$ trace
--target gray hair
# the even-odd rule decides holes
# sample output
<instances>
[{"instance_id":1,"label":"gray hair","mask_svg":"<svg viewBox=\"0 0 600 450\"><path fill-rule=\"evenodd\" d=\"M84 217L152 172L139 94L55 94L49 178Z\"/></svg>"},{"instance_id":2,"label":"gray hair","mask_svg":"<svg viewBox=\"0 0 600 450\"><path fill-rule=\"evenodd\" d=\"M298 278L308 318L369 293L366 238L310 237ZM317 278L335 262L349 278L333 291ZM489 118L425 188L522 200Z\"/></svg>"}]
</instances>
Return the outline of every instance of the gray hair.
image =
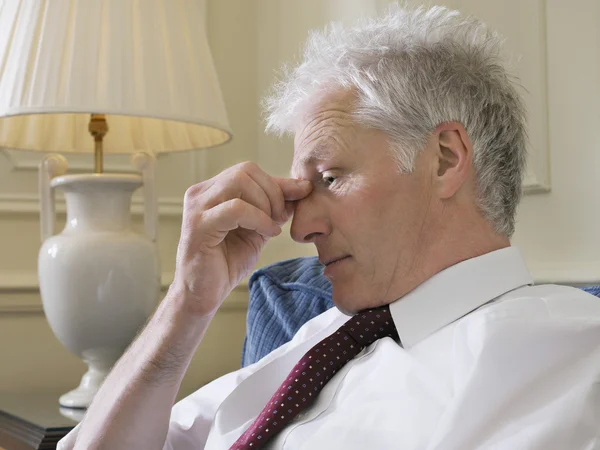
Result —
<instances>
[{"instance_id":1,"label":"gray hair","mask_svg":"<svg viewBox=\"0 0 600 450\"><path fill-rule=\"evenodd\" d=\"M423 149L428 138L437 126L445 122L456 121L463 125L473 144L474 166L477 182L477 205L496 232L510 237L514 231L514 218L520 198L526 159L526 141L525 109L515 87L515 79L506 72L501 54L502 38L475 18L461 18L458 12L442 7L407 9L395 5L381 18L364 20L350 29L334 23L321 31L312 32L305 47L304 60L293 69L285 69L282 79L275 86L272 95L266 99L267 130L280 134L292 133L300 110L316 94L332 87L353 88L358 96L354 114L358 123L386 132L400 170L407 173L413 170L415 157Z\"/></svg>"}]
</instances>

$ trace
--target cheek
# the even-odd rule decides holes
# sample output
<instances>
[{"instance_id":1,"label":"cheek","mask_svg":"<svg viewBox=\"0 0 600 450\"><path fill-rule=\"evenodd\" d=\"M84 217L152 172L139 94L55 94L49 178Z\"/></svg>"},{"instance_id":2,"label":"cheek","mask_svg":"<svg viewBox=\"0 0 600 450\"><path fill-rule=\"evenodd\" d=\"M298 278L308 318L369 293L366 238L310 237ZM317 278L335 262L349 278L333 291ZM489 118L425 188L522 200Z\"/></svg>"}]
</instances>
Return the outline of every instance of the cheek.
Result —
<instances>
[{"instance_id":1,"label":"cheek","mask_svg":"<svg viewBox=\"0 0 600 450\"><path fill-rule=\"evenodd\" d=\"M376 224L376 228L385 228L386 224L383 220L392 215L401 208L403 200L402 196L395 190L389 189L383 189L377 186L370 186L370 188L364 190L357 194L355 204L360 207L360 211L354 210L352 213L366 215L365 219Z\"/></svg>"},{"instance_id":2,"label":"cheek","mask_svg":"<svg viewBox=\"0 0 600 450\"><path fill-rule=\"evenodd\" d=\"M379 252L382 245L386 245L385 242L395 225L390 222L390 203L386 198L382 198L382 193L375 190L368 190L364 191L357 191L331 202L331 207L329 211L332 223L337 230L344 238L346 242L351 243L354 250L361 253L374 251Z\"/></svg>"},{"instance_id":3,"label":"cheek","mask_svg":"<svg viewBox=\"0 0 600 450\"><path fill-rule=\"evenodd\" d=\"M354 243L360 243L364 250L371 253L380 253L387 249L396 253L399 246L404 245L406 239L412 239L411 234L418 229L418 224L420 201L397 189L375 187L358 193L347 202L340 206L341 212L345 217L344 230L352 234Z\"/></svg>"},{"instance_id":4,"label":"cheek","mask_svg":"<svg viewBox=\"0 0 600 450\"><path fill-rule=\"evenodd\" d=\"M334 219L338 219L340 224L344 224L346 228L351 227L372 219L379 215L379 208L375 202L379 199L371 193L357 190L337 197L331 204L331 212Z\"/></svg>"},{"instance_id":5,"label":"cheek","mask_svg":"<svg viewBox=\"0 0 600 450\"><path fill-rule=\"evenodd\" d=\"M414 224L410 217L416 214L421 202L414 194L414 190L410 185L403 186L397 180L397 175L391 176L384 175L373 182L366 182L362 180L354 180L350 183L346 183L343 189L327 194L327 207L333 226L355 245L361 243L373 249L391 245L399 237L406 234L406 228L411 228Z\"/></svg>"}]
</instances>

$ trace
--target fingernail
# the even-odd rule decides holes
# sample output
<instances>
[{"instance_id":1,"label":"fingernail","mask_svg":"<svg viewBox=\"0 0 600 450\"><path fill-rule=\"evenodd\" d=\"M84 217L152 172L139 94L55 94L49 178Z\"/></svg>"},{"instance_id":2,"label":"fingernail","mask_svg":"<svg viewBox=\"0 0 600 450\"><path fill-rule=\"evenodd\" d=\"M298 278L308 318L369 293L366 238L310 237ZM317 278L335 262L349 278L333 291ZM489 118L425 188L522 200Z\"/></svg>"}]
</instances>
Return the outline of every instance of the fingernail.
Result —
<instances>
[{"instance_id":1,"label":"fingernail","mask_svg":"<svg viewBox=\"0 0 600 450\"><path fill-rule=\"evenodd\" d=\"M279 226L283 226L289 219L291 216L291 214L286 211L284 211L278 222L277 222Z\"/></svg>"},{"instance_id":2,"label":"fingernail","mask_svg":"<svg viewBox=\"0 0 600 450\"><path fill-rule=\"evenodd\" d=\"M296 181L299 186L302 187L306 187L310 185L312 183L308 180L300 179L297 179Z\"/></svg>"}]
</instances>

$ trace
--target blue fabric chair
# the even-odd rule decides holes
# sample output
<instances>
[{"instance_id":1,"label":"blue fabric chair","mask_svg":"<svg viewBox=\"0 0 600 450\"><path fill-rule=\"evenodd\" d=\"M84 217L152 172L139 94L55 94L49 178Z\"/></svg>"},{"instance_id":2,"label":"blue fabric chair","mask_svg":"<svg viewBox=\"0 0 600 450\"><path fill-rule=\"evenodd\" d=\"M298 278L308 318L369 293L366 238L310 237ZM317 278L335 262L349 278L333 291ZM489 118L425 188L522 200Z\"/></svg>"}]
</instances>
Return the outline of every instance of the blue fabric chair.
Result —
<instances>
[{"instance_id":1,"label":"blue fabric chair","mask_svg":"<svg viewBox=\"0 0 600 450\"><path fill-rule=\"evenodd\" d=\"M331 284L323 275L323 268L315 256L282 261L257 270L249 280L250 299L247 317L247 328L242 357L242 368L253 363L290 340L304 323L332 307L331 292Z\"/></svg>"},{"instance_id":2,"label":"blue fabric chair","mask_svg":"<svg viewBox=\"0 0 600 450\"><path fill-rule=\"evenodd\" d=\"M304 323L332 307L331 292L331 284L323 275L323 268L315 257L304 257L279 262L257 270L251 277L249 281L250 298L247 319L247 328L242 357L242 368L253 363L290 340ZM600 298L600 286L589 286L582 289Z\"/></svg>"}]
</instances>

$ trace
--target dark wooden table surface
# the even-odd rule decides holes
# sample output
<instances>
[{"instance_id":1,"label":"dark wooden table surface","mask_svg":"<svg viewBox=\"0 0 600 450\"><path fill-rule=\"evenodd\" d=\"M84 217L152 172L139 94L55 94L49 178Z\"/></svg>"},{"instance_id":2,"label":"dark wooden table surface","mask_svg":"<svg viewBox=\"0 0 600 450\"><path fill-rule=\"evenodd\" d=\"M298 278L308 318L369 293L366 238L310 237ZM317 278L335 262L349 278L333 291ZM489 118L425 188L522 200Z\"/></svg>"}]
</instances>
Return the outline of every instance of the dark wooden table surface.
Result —
<instances>
[{"instance_id":1,"label":"dark wooden table surface","mask_svg":"<svg viewBox=\"0 0 600 450\"><path fill-rule=\"evenodd\" d=\"M55 449L57 442L71 430L82 418L84 410L79 410L60 407L57 399L65 392L27 392L17 393L0 391L0 449L9 450L44 450Z\"/></svg>"}]
</instances>

